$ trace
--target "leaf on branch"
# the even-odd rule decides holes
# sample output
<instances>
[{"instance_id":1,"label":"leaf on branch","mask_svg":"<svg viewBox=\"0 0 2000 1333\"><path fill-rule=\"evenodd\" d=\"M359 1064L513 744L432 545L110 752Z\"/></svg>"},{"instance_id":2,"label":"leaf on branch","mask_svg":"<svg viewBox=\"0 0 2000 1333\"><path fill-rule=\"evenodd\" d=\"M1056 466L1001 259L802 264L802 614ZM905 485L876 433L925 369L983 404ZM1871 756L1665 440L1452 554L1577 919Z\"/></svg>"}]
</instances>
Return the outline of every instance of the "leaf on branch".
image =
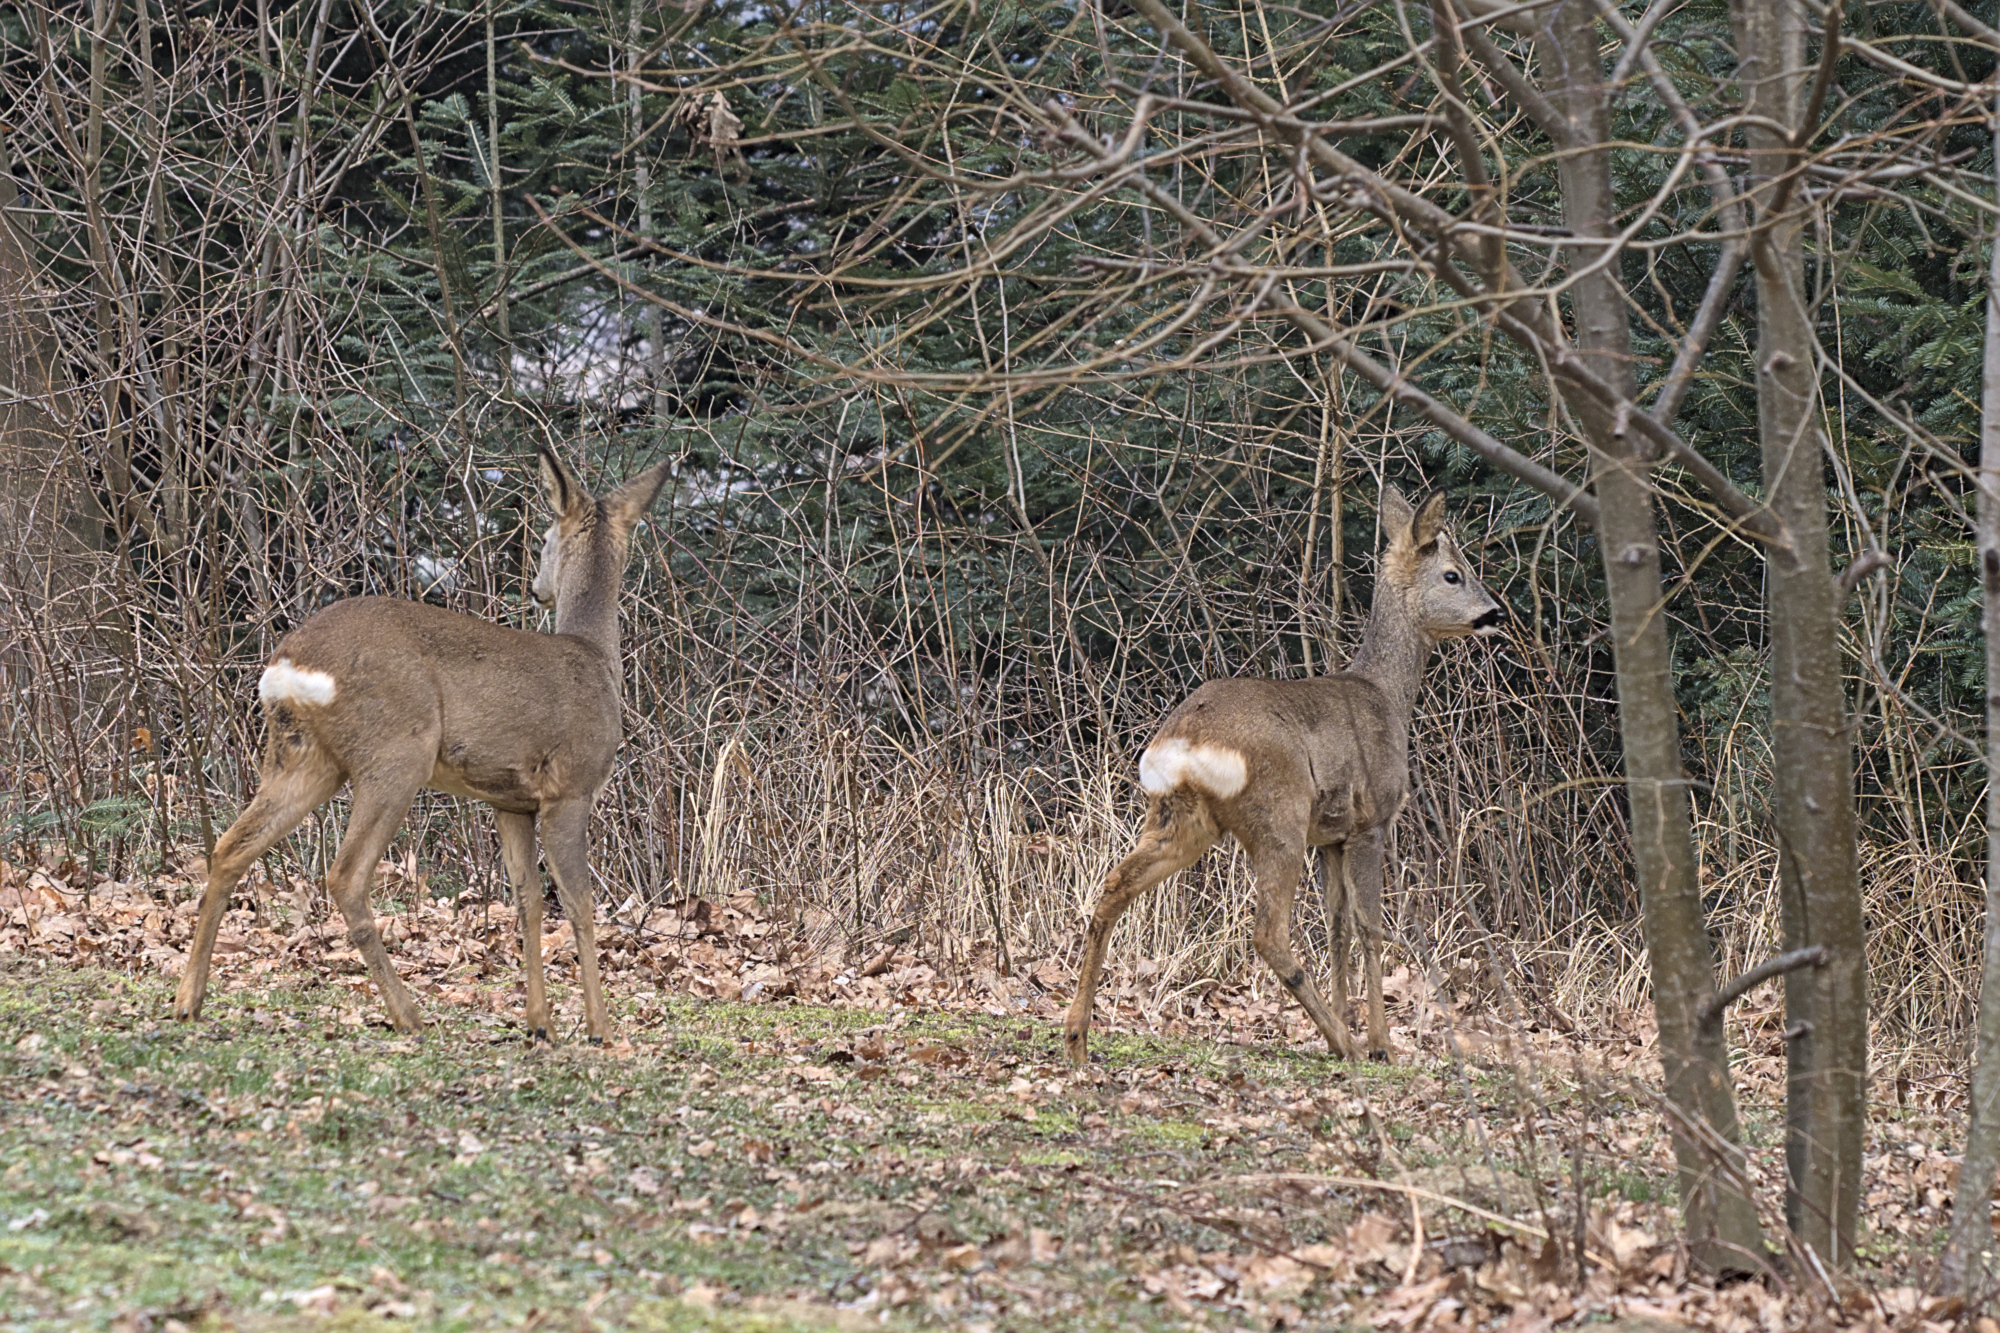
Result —
<instances>
[{"instance_id":1,"label":"leaf on branch","mask_svg":"<svg viewBox=\"0 0 2000 1333\"><path fill-rule=\"evenodd\" d=\"M697 98L686 103L678 111L675 118L688 132L696 149L706 146L714 150L718 171L722 168L725 155L733 157L738 166L744 165L739 144L743 122L731 109L723 92L717 89L707 100Z\"/></svg>"}]
</instances>

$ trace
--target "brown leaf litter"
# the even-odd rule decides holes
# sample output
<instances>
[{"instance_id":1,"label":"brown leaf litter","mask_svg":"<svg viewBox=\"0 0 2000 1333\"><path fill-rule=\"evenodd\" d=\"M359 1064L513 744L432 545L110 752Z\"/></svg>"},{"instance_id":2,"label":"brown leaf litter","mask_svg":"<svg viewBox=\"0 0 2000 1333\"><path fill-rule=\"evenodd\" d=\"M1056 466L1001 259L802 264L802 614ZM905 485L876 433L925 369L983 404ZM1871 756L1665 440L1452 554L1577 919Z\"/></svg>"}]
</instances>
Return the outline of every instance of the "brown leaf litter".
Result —
<instances>
[{"instance_id":1,"label":"brown leaf litter","mask_svg":"<svg viewBox=\"0 0 2000 1333\"><path fill-rule=\"evenodd\" d=\"M1562 1150L1581 1134L1597 1159L1661 1180L1672 1161L1654 1115L1631 1107L1591 1120L1593 1101L1657 1078L1649 1030L1638 1014L1581 1037L1459 1009L1407 968L1391 978L1399 1046L1474 1063L1426 1068L1351 1092L1334 1083L1314 1092L1194 1081L1150 1081L1146 1070L1070 1075L1053 1065L993 1072L960 1046L884 1035L793 1068L776 1109L807 1106L864 1133L880 1114L838 1090L873 1080L966 1079L998 1117L1032 1122L1079 1089L1098 1088L1097 1108L1078 1117L1079 1132L1117 1142L1127 1118L1181 1116L1217 1147L1330 1123L1288 1168L1214 1185L1068 1178L1066 1188L1195 1219L1228 1245L1210 1250L1178 1245L1141 1254L1132 1271L1143 1298L1188 1319L1286 1328L1315 1315L1384 1329L1550 1329L1609 1319L1627 1329L1954 1328L1953 1312L1920 1293L1955 1180L1956 1105L1881 1107L1871 1126L1865 1225L1880 1244L1838 1300L1805 1284L1747 1282L1718 1287L1691 1276L1662 1206L1600 1199L1587 1216L1580 1265ZM721 902L699 898L599 912L599 948L610 988L631 995L661 990L730 1002L862 1009L975 1011L1055 1026L1066 998L1070 971L1061 959L1026 960L1004 976L986 952L957 950L971 964L940 963L917 939L849 951L773 915L747 895ZM179 875L122 882L0 863L0 952L175 977L184 962L200 887L198 863ZM384 943L421 1002L489 1026L512 1026L520 1011L516 915L507 904L432 897L408 859L378 866L378 892L408 903L382 919ZM981 1239L924 1233L914 1224L849 1244L854 1257L877 1275L863 1303L871 1310L918 1306L945 1319L987 1285L1029 1291L1070 1241L1033 1227ZM343 1024L379 1021L359 960L332 922L309 915L311 886L256 881L240 893L217 938L217 980L240 989L274 973L312 973L352 993ZM1252 988L1207 983L1164 1025L1170 1035L1216 1042L1304 1045L1304 1027L1286 1003ZM1253 1202L1258 1191L1375 1200L1335 1237L1299 1246ZM621 1178L632 1196L699 1212L690 1235L783 1234L787 1214L666 1199L659 1174L640 1167ZM1107 987L1106 1029L1147 1029L1146 986ZM557 980L574 979L571 928L557 917L546 926L542 949ZM1482 1161L1436 1161L1467 1123L1469 1104L1489 1146ZM1517 1149L1524 1134L1555 1165L1540 1173L1494 1157L1495 1140ZM98 1154L105 1169L146 1169L143 1141ZM286 1235L287 1218L245 1199L268 1244ZM1553 1085L1585 1113L1560 1122L1549 1105ZM1751 1161L1768 1194L1778 1166L1768 1150ZM771 1146L732 1142L727 1150L769 1161ZM694 1157L723 1150L712 1138L689 1145ZM369 1205L393 1215L398 1200L386 1194ZM476 1156L486 1145L459 1141L454 1151ZM1746 1105L1764 1084L1746 1079Z\"/></svg>"}]
</instances>

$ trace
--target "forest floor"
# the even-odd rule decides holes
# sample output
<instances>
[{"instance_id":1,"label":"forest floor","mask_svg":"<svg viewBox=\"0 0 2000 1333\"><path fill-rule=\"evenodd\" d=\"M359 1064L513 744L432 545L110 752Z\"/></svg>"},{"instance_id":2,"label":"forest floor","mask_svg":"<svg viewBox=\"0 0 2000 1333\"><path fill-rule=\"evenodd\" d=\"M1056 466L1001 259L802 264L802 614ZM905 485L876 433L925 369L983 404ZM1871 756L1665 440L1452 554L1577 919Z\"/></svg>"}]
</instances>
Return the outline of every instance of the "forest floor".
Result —
<instances>
[{"instance_id":1,"label":"forest floor","mask_svg":"<svg viewBox=\"0 0 2000 1333\"><path fill-rule=\"evenodd\" d=\"M1213 986L1165 1019L1138 966L1108 986L1087 1072L1061 1067L1059 1017L1068 977L1054 964L940 973L913 944L848 964L804 948L750 904L683 903L603 927L616 1043L582 1045L572 1016L554 1046L522 1042L510 916L494 907L424 899L385 918L397 961L432 1020L424 1041L394 1036L339 934L275 891L229 915L203 1019L166 1021L194 892L188 877L118 884L0 867L0 1328L58 1328L813 1328L871 1325L983 1328L1625 1328L1952 1328L1953 1319L1917 1294L1945 1223L1961 1109L1947 1093L1885 1079L1870 1127L1867 1246L1840 1289L1778 1278L1716 1286L1692 1276L1674 1238L1672 1161L1646 1090L1656 1076L1640 1019L1565 1035L1536 1020L1470 1012L1403 975L1396 991L1396 1065L1331 1061L1267 994ZM1769 1195L1778 1108L1775 1022L1756 1015L1736 1033L1754 1168ZM575 1014L574 987L556 967L559 1012ZM547 938L558 960L569 952L565 926Z\"/></svg>"}]
</instances>

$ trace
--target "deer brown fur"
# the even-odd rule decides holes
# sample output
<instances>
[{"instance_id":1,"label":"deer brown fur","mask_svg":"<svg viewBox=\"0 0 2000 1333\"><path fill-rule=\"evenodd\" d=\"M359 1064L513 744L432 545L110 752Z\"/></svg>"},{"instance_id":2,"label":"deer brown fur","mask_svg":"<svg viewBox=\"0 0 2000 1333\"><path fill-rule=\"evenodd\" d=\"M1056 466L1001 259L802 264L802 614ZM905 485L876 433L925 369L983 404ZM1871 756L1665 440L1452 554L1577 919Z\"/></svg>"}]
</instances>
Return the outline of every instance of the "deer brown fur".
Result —
<instances>
[{"instance_id":1,"label":"deer brown fur","mask_svg":"<svg viewBox=\"0 0 2000 1333\"><path fill-rule=\"evenodd\" d=\"M1358 651L1346 670L1328 677L1290 681L1234 679L1204 683L1165 720L1140 761L1141 782L1151 797L1138 847L1108 873L1086 932L1076 991L1065 1022L1066 1053L1073 1066L1084 1063L1093 1002L1111 930L1132 901L1199 857L1225 833L1236 837L1252 865L1258 893L1252 932L1256 951L1301 1004L1334 1053L1350 1059L1359 1053L1344 1020L1331 1015L1289 944L1290 920L1308 846L1324 849L1324 905L1331 935L1334 997L1346 1008L1348 931L1358 915L1367 987L1369 1052L1386 1060L1389 1048L1381 980L1383 833L1402 809L1409 787L1409 727L1422 671L1439 640L1498 631L1504 612L1469 569L1445 524L1445 496L1434 492L1415 510L1392 488L1382 498L1381 523L1386 539L1371 614Z\"/></svg>"},{"instance_id":2,"label":"deer brown fur","mask_svg":"<svg viewBox=\"0 0 2000 1333\"><path fill-rule=\"evenodd\" d=\"M546 448L538 456L542 490L556 517L546 536L532 595L555 613L552 635L510 628L420 603L377 597L354 598L328 606L280 641L260 682L268 729L257 795L215 846L196 930L174 1006L177 1019L196 1019L202 1007L217 930L232 890L251 864L345 783L352 783L352 813L327 886L396 1028L420 1031L420 1013L390 964L367 896L375 868L418 792L426 787L481 800L493 806L523 935L527 1029L544 1040L550 1024L540 954L543 892L536 866L536 824L578 949L588 1035L597 1042L609 1035L598 975L587 851L587 824L622 737L618 598L631 532L657 495L669 465L648 468L603 498L593 498Z\"/></svg>"}]
</instances>

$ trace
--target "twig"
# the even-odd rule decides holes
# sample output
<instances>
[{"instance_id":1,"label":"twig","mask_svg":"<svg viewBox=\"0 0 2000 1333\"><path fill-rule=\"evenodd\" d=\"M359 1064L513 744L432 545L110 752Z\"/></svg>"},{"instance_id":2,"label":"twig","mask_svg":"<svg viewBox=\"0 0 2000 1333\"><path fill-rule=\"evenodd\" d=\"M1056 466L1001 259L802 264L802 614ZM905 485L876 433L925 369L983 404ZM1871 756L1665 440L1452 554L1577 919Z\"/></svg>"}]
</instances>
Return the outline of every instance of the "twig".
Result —
<instances>
[{"instance_id":1,"label":"twig","mask_svg":"<svg viewBox=\"0 0 2000 1333\"><path fill-rule=\"evenodd\" d=\"M1862 581L1874 574L1891 566L1892 562L1888 554L1879 548L1871 547L1858 556L1837 578L1839 600L1842 604L1850 597Z\"/></svg>"},{"instance_id":2,"label":"twig","mask_svg":"<svg viewBox=\"0 0 2000 1333\"><path fill-rule=\"evenodd\" d=\"M1544 1228L1517 1220L1459 1199L1417 1186L1362 1177L1280 1172L1252 1174L1228 1178L1235 1183L1282 1183L1321 1184L1346 1188L1370 1189L1409 1195L1459 1210L1487 1222L1547 1242L1551 1234ZM1587 1258L1601 1266L1611 1266L1611 1260L1592 1251Z\"/></svg>"}]
</instances>

